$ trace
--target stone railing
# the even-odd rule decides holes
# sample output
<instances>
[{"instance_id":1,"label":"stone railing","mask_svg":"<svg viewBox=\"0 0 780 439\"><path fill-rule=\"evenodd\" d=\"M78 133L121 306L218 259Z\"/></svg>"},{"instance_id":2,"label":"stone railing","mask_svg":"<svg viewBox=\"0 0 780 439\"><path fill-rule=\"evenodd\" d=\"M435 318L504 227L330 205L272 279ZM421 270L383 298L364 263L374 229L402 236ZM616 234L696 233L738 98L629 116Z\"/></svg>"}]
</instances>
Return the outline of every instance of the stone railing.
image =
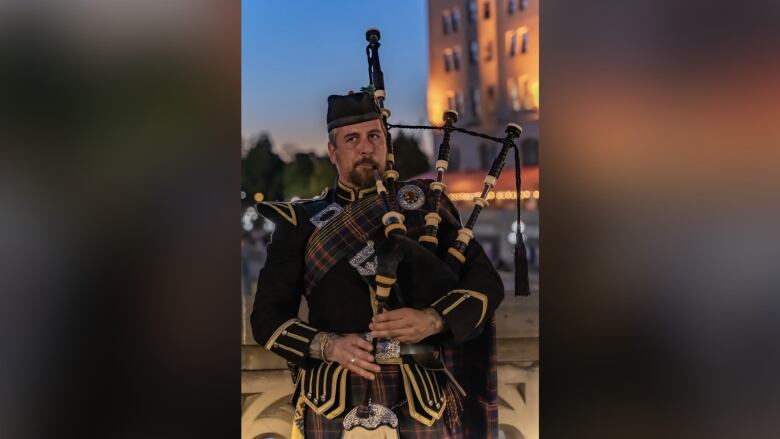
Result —
<instances>
[{"instance_id":1,"label":"stone railing","mask_svg":"<svg viewBox=\"0 0 780 439\"><path fill-rule=\"evenodd\" d=\"M538 288L536 284L536 276L532 276L533 295L528 298L514 298L509 294L496 312L498 341L497 346L500 439L538 439L539 391ZM289 402L292 392L292 379L284 360L254 343L245 322L242 351L242 439L290 438L293 412ZM302 308L302 315L306 315L306 310ZM248 317L247 306L244 316ZM248 297L247 303L252 304ZM512 281L505 279L505 283Z\"/></svg>"}]
</instances>

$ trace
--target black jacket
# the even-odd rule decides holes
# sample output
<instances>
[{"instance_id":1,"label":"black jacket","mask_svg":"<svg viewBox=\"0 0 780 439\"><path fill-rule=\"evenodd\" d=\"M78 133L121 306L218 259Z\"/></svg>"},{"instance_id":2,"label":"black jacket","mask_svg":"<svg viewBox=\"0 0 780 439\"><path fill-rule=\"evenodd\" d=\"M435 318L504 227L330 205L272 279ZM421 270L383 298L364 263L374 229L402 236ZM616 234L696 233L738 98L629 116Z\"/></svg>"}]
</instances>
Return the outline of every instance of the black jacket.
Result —
<instances>
[{"instance_id":1,"label":"black jacket","mask_svg":"<svg viewBox=\"0 0 780 439\"><path fill-rule=\"evenodd\" d=\"M351 265L349 257L341 260L321 279L306 297L309 309L308 322L298 319L299 306L304 289L304 269L307 242L316 227L309 219L333 202L345 206L365 196L375 196L375 189L365 189L357 192L340 185L315 199L288 203L265 202L257 205L259 213L275 223L275 230L268 250L266 263L260 274L251 320L255 340L261 345L299 366L303 366L309 356L309 345L314 335L319 331L342 333L360 333L369 331L368 326L373 314L369 279ZM415 291L415 279L421 279L427 275L409 264L401 264L398 269L398 283L404 294L404 305L419 308L432 307L444 318L446 329L444 333L433 337L435 343L456 344L477 337L490 319L504 296L504 288L500 278L478 242L473 239L467 247L465 263L460 267L457 284L452 288L431 297L429 291ZM458 212L446 197L442 195L439 212L443 219L439 229L438 255L443 258L461 226ZM422 233L427 204L418 210L404 211L407 235L415 240ZM427 196L430 180L417 180L412 182L399 182L398 187L408 184L418 185ZM381 227L370 237L378 247L385 238ZM401 306L397 299L391 307Z\"/></svg>"}]
</instances>

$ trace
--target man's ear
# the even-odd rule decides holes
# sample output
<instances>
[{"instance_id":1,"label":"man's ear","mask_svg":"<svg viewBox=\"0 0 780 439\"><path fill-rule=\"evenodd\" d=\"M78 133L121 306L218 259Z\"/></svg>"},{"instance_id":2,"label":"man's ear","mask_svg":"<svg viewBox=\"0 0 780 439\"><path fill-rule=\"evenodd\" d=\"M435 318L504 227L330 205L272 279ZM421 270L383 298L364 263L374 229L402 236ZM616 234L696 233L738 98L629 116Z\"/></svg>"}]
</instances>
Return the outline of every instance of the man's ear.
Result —
<instances>
[{"instance_id":1,"label":"man's ear","mask_svg":"<svg viewBox=\"0 0 780 439\"><path fill-rule=\"evenodd\" d=\"M331 163L335 165L336 165L335 156L335 150L336 148L332 143L328 142L328 155Z\"/></svg>"}]
</instances>

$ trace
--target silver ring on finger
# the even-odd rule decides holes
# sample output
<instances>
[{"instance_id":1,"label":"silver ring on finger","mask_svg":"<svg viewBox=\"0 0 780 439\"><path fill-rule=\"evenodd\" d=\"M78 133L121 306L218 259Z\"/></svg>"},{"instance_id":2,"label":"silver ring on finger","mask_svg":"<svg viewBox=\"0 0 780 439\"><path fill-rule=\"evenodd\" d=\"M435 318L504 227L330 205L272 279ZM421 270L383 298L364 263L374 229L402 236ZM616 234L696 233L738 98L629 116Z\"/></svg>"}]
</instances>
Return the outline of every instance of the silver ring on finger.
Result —
<instances>
[{"instance_id":1,"label":"silver ring on finger","mask_svg":"<svg viewBox=\"0 0 780 439\"><path fill-rule=\"evenodd\" d=\"M356 357L352 357L350 360L350 363L354 364L356 360Z\"/></svg>"}]
</instances>

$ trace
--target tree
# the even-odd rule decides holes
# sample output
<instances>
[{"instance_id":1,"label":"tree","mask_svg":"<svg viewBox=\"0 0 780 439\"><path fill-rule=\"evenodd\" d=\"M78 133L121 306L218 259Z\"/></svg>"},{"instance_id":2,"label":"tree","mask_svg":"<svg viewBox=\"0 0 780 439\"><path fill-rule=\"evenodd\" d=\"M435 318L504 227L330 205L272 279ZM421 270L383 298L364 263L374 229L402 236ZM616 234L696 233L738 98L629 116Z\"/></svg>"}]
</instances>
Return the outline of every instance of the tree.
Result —
<instances>
[{"instance_id":1,"label":"tree","mask_svg":"<svg viewBox=\"0 0 780 439\"><path fill-rule=\"evenodd\" d=\"M241 188L247 195L243 204L250 205L255 202L253 195L258 192L263 193L265 200L281 200L283 195L282 188L282 172L285 163L272 151L272 144L268 133L262 133L255 144L241 161Z\"/></svg>"},{"instance_id":2,"label":"tree","mask_svg":"<svg viewBox=\"0 0 780 439\"><path fill-rule=\"evenodd\" d=\"M314 195L312 192L310 182L314 167L312 158L313 154L300 152L295 154L293 160L284 167L283 174L284 193L285 199L290 199L294 197L304 198L308 198Z\"/></svg>"},{"instance_id":3,"label":"tree","mask_svg":"<svg viewBox=\"0 0 780 439\"><path fill-rule=\"evenodd\" d=\"M314 156L313 159L313 171L310 180L310 192L315 195L319 195L323 189L333 186L334 183L338 175L334 165L332 164L327 156L321 157Z\"/></svg>"},{"instance_id":4,"label":"tree","mask_svg":"<svg viewBox=\"0 0 780 439\"><path fill-rule=\"evenodd\" d=\"M408 179L430 170L430 165L428 157L420 150L418 142L416 138L401 131L397 135L393 136L393 144L395 152L395 169L399 172L401 180Z\"/></svg>"}]
</instances>

